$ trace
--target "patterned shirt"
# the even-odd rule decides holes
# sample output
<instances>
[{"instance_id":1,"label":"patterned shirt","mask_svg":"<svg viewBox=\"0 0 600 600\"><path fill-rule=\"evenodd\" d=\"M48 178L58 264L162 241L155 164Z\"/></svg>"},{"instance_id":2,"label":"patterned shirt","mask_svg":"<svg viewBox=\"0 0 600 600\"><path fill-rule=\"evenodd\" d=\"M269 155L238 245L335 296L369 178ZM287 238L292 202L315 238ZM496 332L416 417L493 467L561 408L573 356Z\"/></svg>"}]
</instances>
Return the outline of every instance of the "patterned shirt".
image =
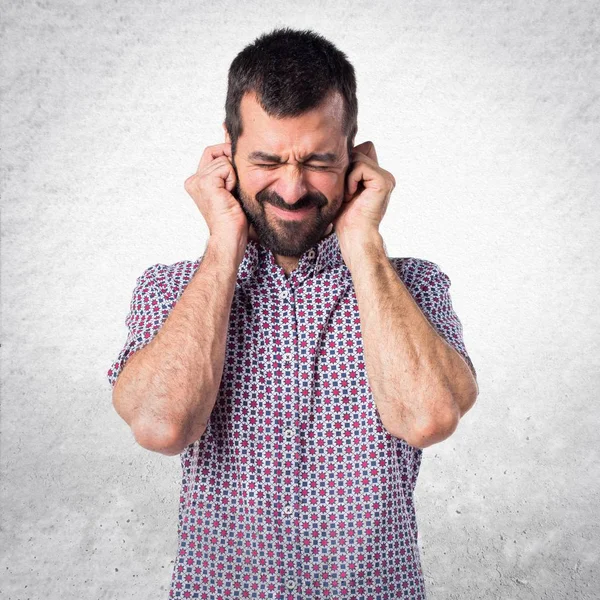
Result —
<instances>
[{"instance_id":1,"label":"patterned shirt","mask_svg":"<svg viewBox=\"0 0 600 600\"><path fill-rule=\"evenodd\" d=\"M291 600L332 598L336 600L425 599L426 593L420 561L413 495L423 451L388 433L383 427L368 383L358 307L351 275L343 260L337 236L334 231L303 254L290 276L277 264L271 251L250 239L238 270L227 335L223 376L208 426L201 438L181 452L182 477L179 510L177 555L171 579L170 597L209 600L240 598ZM138 278L125 323L129 331L125 345L107 374L113 386L128 357L153 339L200 264L200 259L151 266ZM388 258L430 323L465 359L475 376L475 370L463 344L462 327L449 297L450 279L431 261L413 258Z\"/></svg>"}]
</instances>

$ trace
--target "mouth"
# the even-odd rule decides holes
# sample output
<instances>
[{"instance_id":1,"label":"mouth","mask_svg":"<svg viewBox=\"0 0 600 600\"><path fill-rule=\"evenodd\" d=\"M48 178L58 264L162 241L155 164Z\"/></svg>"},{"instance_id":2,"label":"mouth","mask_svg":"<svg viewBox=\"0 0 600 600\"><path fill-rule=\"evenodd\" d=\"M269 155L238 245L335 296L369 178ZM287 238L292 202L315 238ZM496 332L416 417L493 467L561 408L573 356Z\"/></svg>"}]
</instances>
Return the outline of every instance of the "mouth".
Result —
<instances>
[{"instance_id":1,"label":"mouth","mask_svg":"<svg viewBox=\"0 0 600 600\"><path fill-rule=\"evenodd\" d=\"M270 210L277 216L284 219L289 220L302 220L312 213L315 209L315 205L299 210L286 210L278 208L273 205L269 204Z\"/></svg>"}]
</instances>

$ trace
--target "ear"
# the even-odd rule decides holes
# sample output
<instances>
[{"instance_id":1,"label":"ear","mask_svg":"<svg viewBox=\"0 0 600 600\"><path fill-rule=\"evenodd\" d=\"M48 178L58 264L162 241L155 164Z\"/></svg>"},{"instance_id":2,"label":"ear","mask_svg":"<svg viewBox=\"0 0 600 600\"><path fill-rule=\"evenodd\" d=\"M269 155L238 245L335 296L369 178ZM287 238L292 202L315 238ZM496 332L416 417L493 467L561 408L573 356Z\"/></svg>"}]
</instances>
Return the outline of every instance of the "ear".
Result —
<instances>
[{"instance_id":1,"label":"ear","mask_svg":"<svg viewBox=\"0 0 600 600\"><path fill-rule=\"evenodd\" d=\"M225 141L226 143L230 143L231 141L227 128L225 123L224 121L222 125L225 135Z\"/></svg>"}]
</instances>

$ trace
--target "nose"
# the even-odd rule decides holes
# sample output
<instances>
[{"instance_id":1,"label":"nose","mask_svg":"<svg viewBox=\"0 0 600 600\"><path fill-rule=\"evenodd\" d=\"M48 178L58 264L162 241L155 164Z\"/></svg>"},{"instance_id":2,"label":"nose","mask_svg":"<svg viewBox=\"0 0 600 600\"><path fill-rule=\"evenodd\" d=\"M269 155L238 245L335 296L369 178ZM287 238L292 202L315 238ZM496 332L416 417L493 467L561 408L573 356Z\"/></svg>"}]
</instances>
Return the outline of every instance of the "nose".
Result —
<instances>
[{"instance_id":1,"label":"nose","mask_svg":"<svg viewBox=\"0 0 600 600\"><path fill-rule=\"evenodd\" d=\"M273 189L282 197L287 204L293 205L306 194L308 190L306 185L304 172L301 166L297 166L292 164L283 165L277 169L278 173L278 181Z\"/></svg>"}]
</instances>

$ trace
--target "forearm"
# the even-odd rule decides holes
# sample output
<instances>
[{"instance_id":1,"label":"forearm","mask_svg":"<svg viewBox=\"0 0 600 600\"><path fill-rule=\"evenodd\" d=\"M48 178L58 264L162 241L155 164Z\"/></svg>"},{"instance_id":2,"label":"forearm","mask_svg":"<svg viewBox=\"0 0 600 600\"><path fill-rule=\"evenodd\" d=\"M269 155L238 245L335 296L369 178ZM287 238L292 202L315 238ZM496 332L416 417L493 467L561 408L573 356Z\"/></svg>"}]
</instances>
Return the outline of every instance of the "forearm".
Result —
<instances>
[{"instance_id":1,"label":"forearm","mask_svg":"<svg viewBox=\"0 0 600 600\"><path fill-rule=\"evenodd\" d=\"M227 329L239 263L242 257L229 246L211 238L198 268L153 340L133 355L128 361L116 383L113 399L117 411L131 427L138 442L146 448L166 454L176 454L203 434L216 400L223 370Z\"/></svg>"},{"instance_id":2,"label":"forearm","mask_svg":"<svg viewBox=\"0 0 600 600\"><path fill-rule=\"evenodd\" d=\"M471 402L472 376L466 363L460 356L436 331L425 316L387 258L381 236L376 234L355 243L349 267L352 274L360 315L366 366L371 389L383 424L390 433L420 447L424 447L448 437L454 430L462 413L469 409L467 404Z\"/></svg>"}]
</instances>

